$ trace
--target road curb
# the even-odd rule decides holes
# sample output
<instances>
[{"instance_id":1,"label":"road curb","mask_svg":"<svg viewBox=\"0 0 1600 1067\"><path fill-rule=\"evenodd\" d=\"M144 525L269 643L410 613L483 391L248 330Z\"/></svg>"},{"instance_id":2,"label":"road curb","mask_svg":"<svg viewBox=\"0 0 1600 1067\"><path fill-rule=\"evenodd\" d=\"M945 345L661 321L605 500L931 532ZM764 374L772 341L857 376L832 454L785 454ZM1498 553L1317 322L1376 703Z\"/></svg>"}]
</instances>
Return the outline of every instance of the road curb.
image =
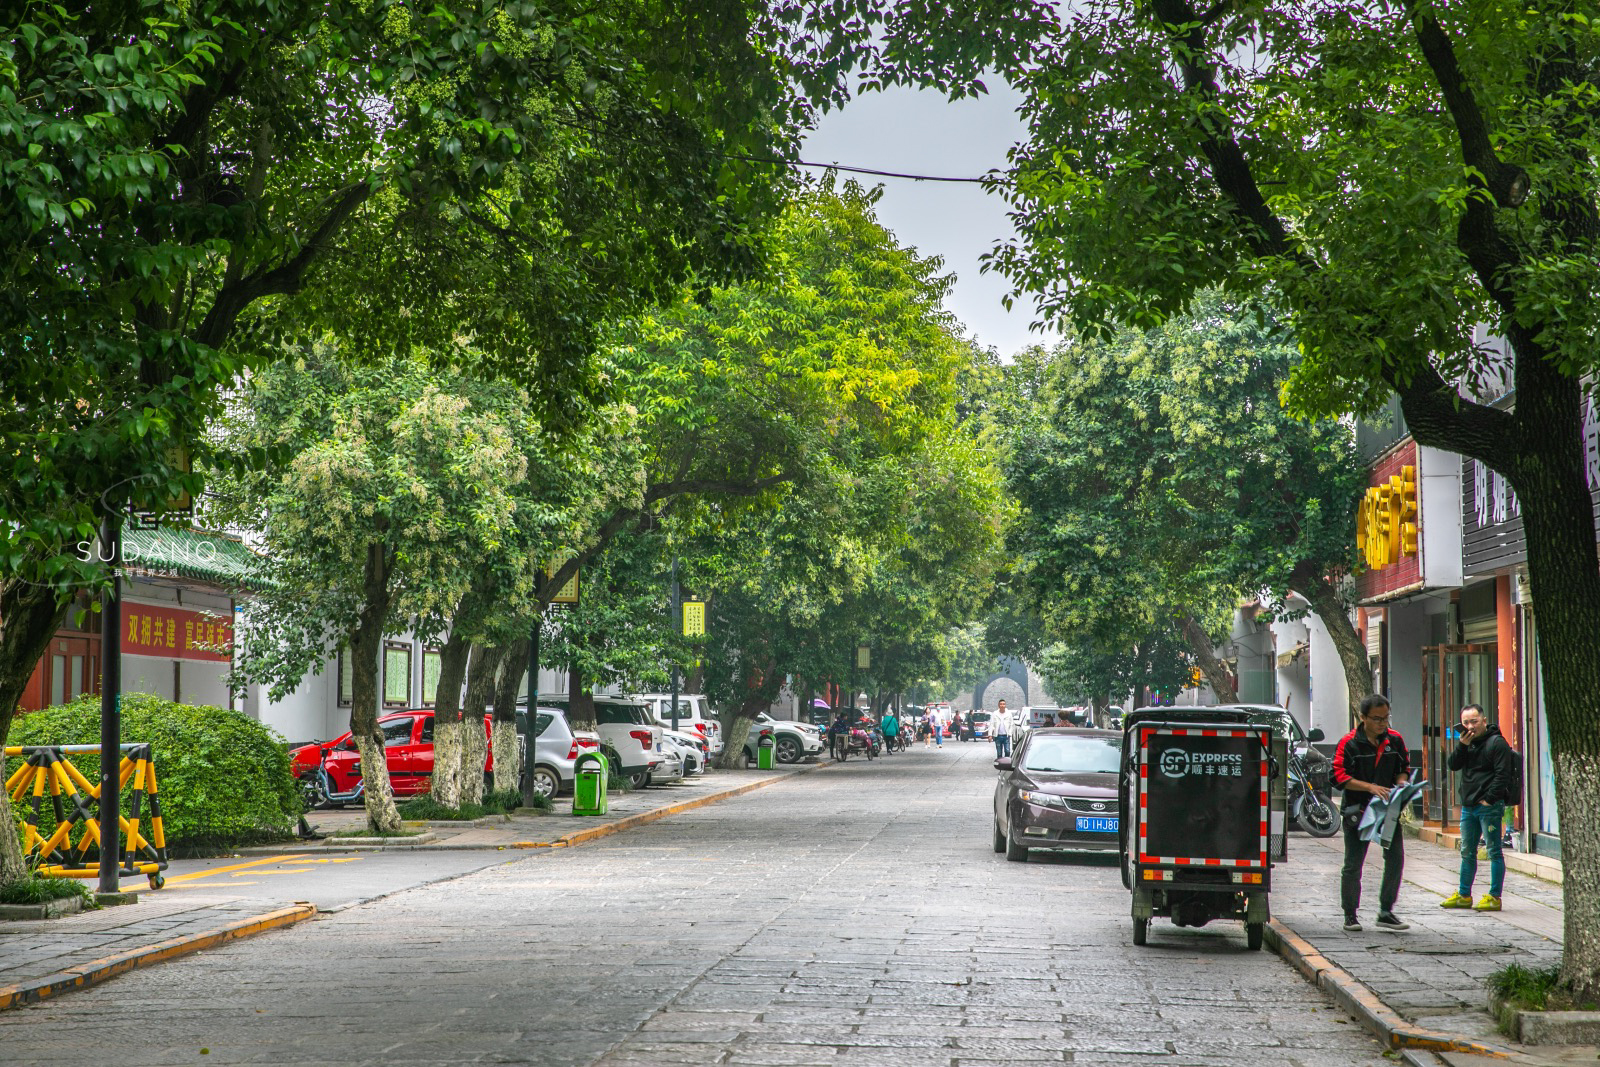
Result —
<instances>
[{"instance_id":1,"label":"road curb","mask_svg":"<svg viewBox=\"0 0 1600 1067\"><path fill-rule=\"evenodd\" d=\"M756 790L831 765L829 761L797 767L791 772L756 782L752 782L714 793L628 816L622 819L590 828L567 833L547 842L516 842L502 847L520 849L571 847L588 842Z\"/></svg>"},{"instance_id":2,"label":"road curb","mask_svg":"<svg viewBox=\"0 0 1600 1067\"><path fill-rule=\"evenodd\" d=\"M263 914L239 920L211 930L182 936L89 962L55 974L0 988L0 1011L35 1003L57 994L94 985L127 971L186 955L309 919L318 913L312 904L297 904Z\"/></svg>"},{"instance_id":3,"label":"road curb","mask_svg":"<svg viewBox=\"0 0 1600 1067\"><path fill-rule=\"evenodd\" d=\"M1265 943L1312 984L1330 995L1338 1004L1389 1048L1468 1053L1502 1059L1509 1058L1505 1050L1453 1035L1415 1026L1386 1005L1372 990L1317 951L1315 947L1278 919L1271 919L1265 931Z\"/></svg>"}]
</instances>

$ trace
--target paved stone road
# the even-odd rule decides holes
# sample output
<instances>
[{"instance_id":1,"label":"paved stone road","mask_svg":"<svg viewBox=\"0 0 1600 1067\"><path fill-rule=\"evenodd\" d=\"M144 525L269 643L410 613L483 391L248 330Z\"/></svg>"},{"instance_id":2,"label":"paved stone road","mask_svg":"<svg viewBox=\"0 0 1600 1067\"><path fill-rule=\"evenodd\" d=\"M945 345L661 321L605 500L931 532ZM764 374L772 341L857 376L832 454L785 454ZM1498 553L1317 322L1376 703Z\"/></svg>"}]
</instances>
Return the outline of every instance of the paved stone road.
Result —
<instances>
[{"instance_id":1,"label":"paved stone road","mask_svg":"<svg viewBox=\"0 0 1600 1067\"><path fill-rule=\"evenodd\" d=\"M1130 945L1126 893L1108 862L1046 858L1016 865L989 851L989 746L951 744L875 762L850 762L583 847L544 854L114 980L103 987L0 1016L0 1062L81 1065L114 1052L118 1064L452 1065L473 1063L575 1064L969 1065L1035 1063L1376 1066L1379 1047L1275 957L1247 951L1237 923L1186 931L1158 923L1146 949Z\"/></svg>"}]
</instances>

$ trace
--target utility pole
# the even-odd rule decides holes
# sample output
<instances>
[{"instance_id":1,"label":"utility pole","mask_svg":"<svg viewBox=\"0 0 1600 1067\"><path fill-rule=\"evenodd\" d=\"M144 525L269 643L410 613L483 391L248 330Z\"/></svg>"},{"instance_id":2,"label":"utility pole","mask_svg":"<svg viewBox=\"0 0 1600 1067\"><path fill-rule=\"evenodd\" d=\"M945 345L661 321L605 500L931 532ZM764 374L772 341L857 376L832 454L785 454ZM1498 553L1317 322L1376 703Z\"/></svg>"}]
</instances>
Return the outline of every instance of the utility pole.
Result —
<instances>
[{"instance_id":1,"label":"utility pole","mask_svg":"<svg viewBox=\"0 0 1600 1067\"><path fill-rule=\"evenodd\" d=\"M121 600L117 569L122 555L120 514L113 511L103 517L101 529L102 559L109 548L110 584L102 600L101 767L98 817L100 842L98 872L98 888L103 894L120 892L119 880L121 861L120 823L120 716Z\"/></svg>"},{"instance_id":2,"label":"utility pole","mask_svg":"<svg viewBox=\"0 0 1600 1067\"><path fill-rule=\"evenodd\" d=\"M677 577L678 559L675 555L671 565L670 602L670 615L673 621L674 629L681 634L683 626L680 591ZM672 730L677 731L680 725L679 710L680 669L674 659L671 674L670 699L670 715Z\"/></svg>"},{"instance_id":3,"label":"utility pole","mask_svg":"<svg viewBox=\"0 0 1600 1067\"><path fill-rule=\"evenodd\" d=\"M537 721L539 693L540 646L542 627L542 603L536 602L536 610L530 633L530 648L527 668L528 672L528 696L526 712L521 725L523 741L522 793L523 807L530 810L535 802L533 768L536 762Z\"/></svg>"}]
</instances>

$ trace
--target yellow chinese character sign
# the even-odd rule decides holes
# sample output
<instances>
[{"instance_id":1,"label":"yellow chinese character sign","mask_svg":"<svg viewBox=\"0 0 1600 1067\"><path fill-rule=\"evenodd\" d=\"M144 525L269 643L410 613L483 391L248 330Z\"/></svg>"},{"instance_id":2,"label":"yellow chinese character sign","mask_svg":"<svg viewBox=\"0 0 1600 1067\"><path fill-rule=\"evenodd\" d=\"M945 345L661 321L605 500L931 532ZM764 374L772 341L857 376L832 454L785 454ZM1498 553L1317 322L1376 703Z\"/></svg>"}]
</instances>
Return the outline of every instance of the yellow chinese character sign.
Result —
<instances>
[{"instance_id":1,"label":"yellow chinese character sign","mask_svg":"<svg viewBox=\"0 0 1600 1067\"><path fill-rule=\"evenodd\" d=\"M579 577L576 569L571 577L555 594L549 601L553 604L576 604L579 600ZM548 573L554 575L560 568L561 564L554 564L549 569Z\"/></svg>"},{"instance_id":2,"label":"yellow chinese character sign","mask_svg":"<svg viewBox=\"0 0 1600 1067\"><path fill-rule=\"evenodd\" d=\"M1370 487L1358 505L1357 524L1357 547L1371 569L1378 570L1398 562L1404 556L1415 556L1418 552L1417 505L1415 467L1408 465L1382 485Z\"/></svg>"},{"instance_id":3,"label":"yellow chinese character sign","mask_svg":"<svg viewBox=\"0 0 1600 1067\"><path fill-rule=\"evenodd\" d=\"M702 601L687 601L682 604L682 615L683 635L692 637L704 636L706 632L706 604Z\"/></svg>"}]
</instances>

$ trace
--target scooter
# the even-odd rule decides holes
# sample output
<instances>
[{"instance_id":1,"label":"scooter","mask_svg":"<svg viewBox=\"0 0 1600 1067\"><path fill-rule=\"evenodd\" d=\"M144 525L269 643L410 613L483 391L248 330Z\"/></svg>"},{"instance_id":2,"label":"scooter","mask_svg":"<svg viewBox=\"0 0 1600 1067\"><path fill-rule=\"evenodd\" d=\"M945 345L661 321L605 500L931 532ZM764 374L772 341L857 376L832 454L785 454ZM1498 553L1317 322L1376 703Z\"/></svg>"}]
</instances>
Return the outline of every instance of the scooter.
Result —
<instances>
[{"instance_id":1,"label":"scooter","mask_svg":"<svg viewBox=\"0 0 1600 1067\"><path fill-rule=\"evenodd\" d=\"M327 807L342 807L348 803L360 801L364 794L364 779L358 779L351 790L343 792L336 790L325 766L328 749L317 741L319 756L317 765L302 774L298 779L306 811Z\"/></svg>"},{"instance_id":2,"label":"scooter","mask_svg":"<svg viewBox=\"0 0 1600 1067\"><path fill-rule=\"evenodd\" d=\"M1291 751L1288 762L1287 805L1290 815L1301 827L1314 837L1325 838L1333 836L1339 829L1340 817L1330 798L1317 791L1310 783L1303 752Z\"/></svg>"}]
</instances>

